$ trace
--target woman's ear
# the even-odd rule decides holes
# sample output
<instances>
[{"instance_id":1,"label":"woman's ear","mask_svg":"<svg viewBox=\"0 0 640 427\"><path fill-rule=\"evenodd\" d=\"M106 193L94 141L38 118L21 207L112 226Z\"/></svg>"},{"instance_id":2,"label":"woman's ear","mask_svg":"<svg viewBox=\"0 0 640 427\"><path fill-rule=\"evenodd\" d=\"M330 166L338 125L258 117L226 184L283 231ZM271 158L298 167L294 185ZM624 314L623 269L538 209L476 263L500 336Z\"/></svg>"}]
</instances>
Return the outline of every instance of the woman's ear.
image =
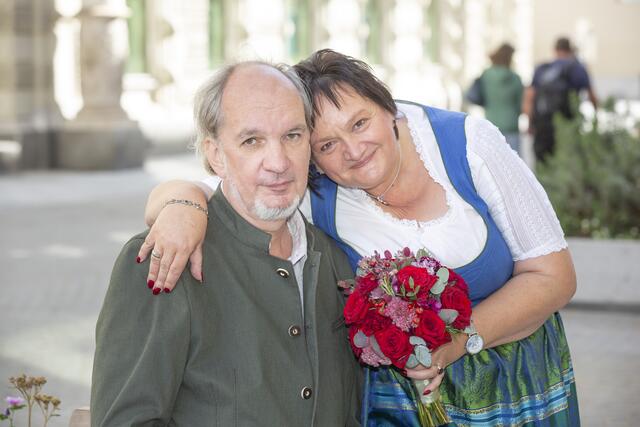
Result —
<instances>
[{"instance_id":1,"label":"woman's ear","mask_svg":"<svg viewBox=\"0 0 640 427\"><path fill-rule=\"evenodd\" d=\"M211 138L207 138L204 142L204 147L205 155L210 166L216 175L223 179L226 177L226 164L222 147L220 142Z\"/></svg>"}]
</instances>

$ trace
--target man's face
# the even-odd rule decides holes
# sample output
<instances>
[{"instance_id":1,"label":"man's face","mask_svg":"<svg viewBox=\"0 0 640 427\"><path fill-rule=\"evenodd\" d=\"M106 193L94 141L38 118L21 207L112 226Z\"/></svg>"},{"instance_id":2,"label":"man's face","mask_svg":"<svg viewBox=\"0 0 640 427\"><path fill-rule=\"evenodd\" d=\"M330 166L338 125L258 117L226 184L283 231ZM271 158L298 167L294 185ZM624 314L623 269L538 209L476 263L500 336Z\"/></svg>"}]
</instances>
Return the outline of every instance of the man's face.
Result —
<instances>
[{"instance_id":1,"label":"man's face","mask_svg":"<svg viewBox=\"0 0 640 427\"><path fill-rule=\"evenodd\" d=\"M209 161L216 172L223 180L223 187L226 197L239 214L252 223L285 219L294 212L306 188L310 154L309 133L306 125L303 104L299 94L292 83L278 71L263 65L247 65L237 68L227 82L222 99L222 123L215 141L207 141L206 150Z\"/></svg>"}]
</instances>

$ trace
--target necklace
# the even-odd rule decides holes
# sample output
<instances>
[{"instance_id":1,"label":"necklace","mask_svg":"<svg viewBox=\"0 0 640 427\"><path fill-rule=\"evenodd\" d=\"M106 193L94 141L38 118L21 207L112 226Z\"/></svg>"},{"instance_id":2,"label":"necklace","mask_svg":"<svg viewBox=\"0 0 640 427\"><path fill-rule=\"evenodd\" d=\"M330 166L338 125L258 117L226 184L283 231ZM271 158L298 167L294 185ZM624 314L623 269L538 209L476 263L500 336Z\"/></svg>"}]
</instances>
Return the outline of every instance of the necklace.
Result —
<instances>
[{"instance_id":1,"label":"necklace","mask_svg":"<svg viewBox=\"0 0 640 427\"><path fill-rule=\"evenodd\" d=\"M399 143L398 145L399 155L399 159L395 175L392 181L388 187L379 195L375 196L365 191L367 195L376 201L385 206L391 205L383 198L389 190L390 190L397 180L401 168L402 158L402 151Z\"/></svg>"}]
</instances>

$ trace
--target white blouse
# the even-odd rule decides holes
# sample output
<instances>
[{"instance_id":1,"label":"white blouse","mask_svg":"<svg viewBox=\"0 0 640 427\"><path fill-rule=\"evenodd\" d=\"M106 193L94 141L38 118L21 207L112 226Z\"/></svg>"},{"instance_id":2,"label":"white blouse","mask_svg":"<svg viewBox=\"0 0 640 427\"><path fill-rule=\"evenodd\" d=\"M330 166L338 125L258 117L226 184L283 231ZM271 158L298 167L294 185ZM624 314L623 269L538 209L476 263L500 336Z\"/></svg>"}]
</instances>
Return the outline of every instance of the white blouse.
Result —
<instances>
[{"instance_id":1,"label":"white blouse","mask_svg":"<svg viewBox=\"0 0 640 427\"><path fill-rule=\"evenodd\" d=\"M338 187L336 210L336 225L339 236L359 253L365 255L388 250L394 252L406 246L415 251L425 247L444 264L452 268L458 268L474 260L483 249L487 236L487 229L481 217L455 190L448 178L432 128L421 107L399 103L398 108L405 113L414 143L428 173L445 191L448 210L443 216L427 222L399 219L383 211L362 190ZM486 120L468 116L465 122L467 141L467 156L475 188L486 203L513 256L514 261L536 257L564 249L567 245L558 220L545 192L531 171L505 141L498 129ZM312 222L309 195L307 191L300 208L307 219ZM203 182L213 188L217 187L218 179L212 176Z\"/></svg>"}]
</instances>

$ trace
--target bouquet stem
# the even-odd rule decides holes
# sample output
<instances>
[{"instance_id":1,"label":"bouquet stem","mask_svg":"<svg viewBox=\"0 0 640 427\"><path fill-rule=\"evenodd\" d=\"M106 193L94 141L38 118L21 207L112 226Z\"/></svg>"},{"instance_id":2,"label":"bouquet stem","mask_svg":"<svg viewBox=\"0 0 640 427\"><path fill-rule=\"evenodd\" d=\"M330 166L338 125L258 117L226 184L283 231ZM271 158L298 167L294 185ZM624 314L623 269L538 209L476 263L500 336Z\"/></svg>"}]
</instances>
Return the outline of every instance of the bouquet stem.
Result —
<instances>
[{"instance_id":1,"label":"bouquet stem","mask_svg":"<svg viewBox=\"0 0 640 427\"><path fill-rule=\"evenodd\" d=\"M423 395L424 391L431 381L427 380L413 380L416 396L416 403L421 426L426 427L437 427L449 423L449 419L440 398L438 388L428 395Z\"/></svg>"}]
</instances>

